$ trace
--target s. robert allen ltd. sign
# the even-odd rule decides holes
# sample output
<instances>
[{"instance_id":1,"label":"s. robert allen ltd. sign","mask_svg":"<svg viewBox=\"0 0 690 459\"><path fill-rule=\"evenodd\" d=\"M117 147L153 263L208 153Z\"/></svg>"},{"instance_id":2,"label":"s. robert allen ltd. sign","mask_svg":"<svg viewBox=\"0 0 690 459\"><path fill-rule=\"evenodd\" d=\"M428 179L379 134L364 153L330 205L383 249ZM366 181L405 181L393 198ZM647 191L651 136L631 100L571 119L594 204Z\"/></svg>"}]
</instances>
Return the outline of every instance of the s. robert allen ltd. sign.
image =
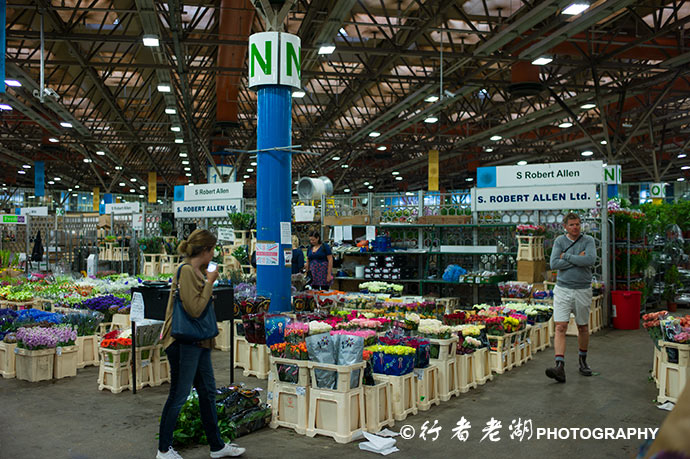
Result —
<instances>
[{"instance_id":1,"label":"s. robert allen ltd. sign","mask_svg":"<svg viewBox=\"0 0 690 459\"><path fill-rule=\"evenodd\" d=\"M604 171L602 161L584 161L580 162L552 163L516 166L481 167L477 169L477 188L534 186L549 185L560 185L594 183L602 183Z\"/></svg>"}]
</instances>

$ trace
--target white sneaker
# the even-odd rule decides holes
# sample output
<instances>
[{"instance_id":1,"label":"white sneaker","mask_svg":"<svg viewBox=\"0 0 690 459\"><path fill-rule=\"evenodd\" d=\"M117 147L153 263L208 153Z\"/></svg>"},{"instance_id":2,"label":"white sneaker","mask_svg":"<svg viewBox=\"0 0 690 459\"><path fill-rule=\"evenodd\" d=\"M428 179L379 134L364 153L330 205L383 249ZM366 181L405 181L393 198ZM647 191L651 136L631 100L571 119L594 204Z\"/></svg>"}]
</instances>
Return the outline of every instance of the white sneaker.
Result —
<instances>
[{"instance_id":1,"label":"white sneaker","mask_svg":"<svg viewBox=\"0 0 690 459\"><path fill-rule=\"evenodd\" d=\"M157 454L156 459L183 459L182 456L171 447L170 447L168 451L164 453L160 451L157 452Z\"/></svg>"},{"instance_id":2,"label":"white sneaker","mask_svg":"<svg viewBox=\"0 0 690 459\"><path fill-rule=\"evenodd\" d=\"M242 454L247 450L233 443L226 443L223 449L218 451L213 452L209 453L211 458L236 457L243 455Z\"/></svg>"}]
</instances>

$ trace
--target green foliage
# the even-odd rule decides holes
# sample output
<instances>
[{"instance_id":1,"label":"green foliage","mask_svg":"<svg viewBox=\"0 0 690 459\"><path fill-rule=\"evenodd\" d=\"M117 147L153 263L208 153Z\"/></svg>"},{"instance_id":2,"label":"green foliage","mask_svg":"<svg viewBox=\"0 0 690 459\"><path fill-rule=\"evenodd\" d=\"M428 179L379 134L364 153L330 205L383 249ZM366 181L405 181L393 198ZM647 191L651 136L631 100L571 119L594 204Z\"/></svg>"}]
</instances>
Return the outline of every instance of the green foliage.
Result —
<instances>
[{"instance_id":1,"label":"green foliage","mask_svg":"<svg viewBox=\"0 0 690 459\"><path fill-rule=\"evenodd\" d=\"M162 234L164 236L170 236L172 233L173 228L171 222L167 220L163 220L165 221L161 221L159 226Z\"/></svg>"},{"instance_id":2,"label":"green foliage","mask_svg":"<svg viewBox=\"0 0 690 459\"><path fill-rule=\"evenodd\" d=\"M674 302L677 295L678 291L682 286L680 279L679 271L675 265L671 265L667 270L664 276L664 290L662 295L665 300L669 302Z\"/></svg>"},{"instance_id":3,"label":"green foliage","mask_svg":"<svg viewBox=\"0 0 690 459\"><path fill-rule=\"evenodd\" d=\"M239 231L246 230L250 230L255 228L255 221L254 214L248 213L237 212L235 213L230 213L229 216L233 229Z\"/></svg>"},{"instance_id":4,"label":"green foliage","mask_svg":"<svg viewBox=\"0 0 690 459\"><path fill-rule=\"evenodd\" d=\"M162 238L158 237L153 237L149 238L141 238L137 241L143 253L148 254L155 254L162 253Z\"/></svg>"},{"instance_id":5,"label":"green foliage","mask_svg":"<svg viewBox=\"0 0 690 459\"><path fill-rule=\"evenodd\" d=\"M249 256L245 247L243 246L239 246L232 252L232 256L233 256L239 261L241 265L245 265L249 264Z\"/></svg>"}]
</instances>

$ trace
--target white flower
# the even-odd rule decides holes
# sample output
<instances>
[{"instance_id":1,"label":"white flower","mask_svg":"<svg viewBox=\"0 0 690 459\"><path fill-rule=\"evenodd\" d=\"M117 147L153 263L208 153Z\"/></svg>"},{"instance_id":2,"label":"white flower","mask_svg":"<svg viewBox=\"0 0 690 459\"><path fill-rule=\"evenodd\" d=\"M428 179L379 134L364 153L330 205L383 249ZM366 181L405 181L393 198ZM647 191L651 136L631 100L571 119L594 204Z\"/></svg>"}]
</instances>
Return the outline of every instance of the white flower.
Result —
<instances>
[{"instance_id":1,"label":"white flower","mask_svg":"<svg viewBox=\"0 0 690 459\"><path fill-rule=\"evenodd\" d=\"M310 322L309 323L309 334L311 335L315 335L317 334L330 332L333 328L331 326L323 322L316 321L312 321Z\"/></svg>"}]
</instances>

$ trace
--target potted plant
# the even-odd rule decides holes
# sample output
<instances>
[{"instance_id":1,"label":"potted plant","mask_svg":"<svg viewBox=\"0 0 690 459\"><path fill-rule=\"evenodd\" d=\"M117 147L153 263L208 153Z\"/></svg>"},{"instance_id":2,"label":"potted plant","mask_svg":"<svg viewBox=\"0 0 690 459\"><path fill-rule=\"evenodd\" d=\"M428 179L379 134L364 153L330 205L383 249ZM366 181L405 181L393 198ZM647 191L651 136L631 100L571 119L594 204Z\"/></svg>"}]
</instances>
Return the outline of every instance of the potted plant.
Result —
<instances>
[{"instance_id":1,"label":"potted plant","mask_svg":"<svg viewBox=\"0 0 690 459\"><path fill-rule=\"evenodd\" d=\"M678 270L675 265L671 265L667 270L664 276L664 288L662 296L667 302L668 310L674 313L677 309L677 305L675 301L679 288L682 286Z\"/></svg>"},{"instance_id":2,"label":"potted plant","mask_svg":"<svg viewBox=\"0 0 690 459\"><path fill-rule=\"evenodd\" d=\"M162 235L167 237L171 236L173 228L172 224L171 222L167 220L162 220L159 225Z\"/></svg>"}]
</instances>

